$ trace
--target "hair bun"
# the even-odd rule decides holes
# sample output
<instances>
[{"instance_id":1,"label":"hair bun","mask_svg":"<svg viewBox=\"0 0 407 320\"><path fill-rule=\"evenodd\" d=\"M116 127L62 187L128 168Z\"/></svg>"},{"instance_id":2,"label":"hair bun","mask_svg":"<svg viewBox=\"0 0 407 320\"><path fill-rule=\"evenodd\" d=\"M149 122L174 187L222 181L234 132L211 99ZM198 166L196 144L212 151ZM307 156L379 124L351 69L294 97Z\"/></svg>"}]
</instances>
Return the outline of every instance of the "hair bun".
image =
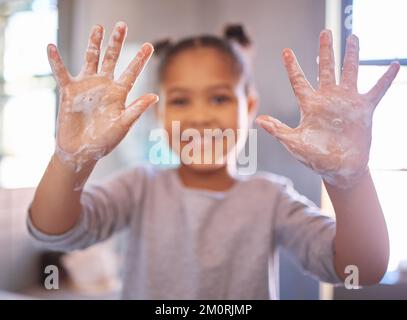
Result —
<instances>
[{"instance_id":1,"label":"hair bun","mask_svg":"<svg viewBox=\"0 0 407 320\"><path fill-rule=\"evenodd\" d=\"M227 40L234 41L235 41L243 47L250 47L252 43L252 42L245 31L244 27L242 25L234 24L232 25L227 25L224 29L224 36Z\"/></svg>"},{"instance_id":2,"label":"hair bun","mask_svg":"<svg viewBox=\"0 0 407 320\"><path fill-rule=\"evenodd\" d=\"M154 43L153 42L154 51L156 55L161 55L168 51L172 46L173 44L171 40L172 39L166 39L158 41Z\"/></svg>"}]
</instances>

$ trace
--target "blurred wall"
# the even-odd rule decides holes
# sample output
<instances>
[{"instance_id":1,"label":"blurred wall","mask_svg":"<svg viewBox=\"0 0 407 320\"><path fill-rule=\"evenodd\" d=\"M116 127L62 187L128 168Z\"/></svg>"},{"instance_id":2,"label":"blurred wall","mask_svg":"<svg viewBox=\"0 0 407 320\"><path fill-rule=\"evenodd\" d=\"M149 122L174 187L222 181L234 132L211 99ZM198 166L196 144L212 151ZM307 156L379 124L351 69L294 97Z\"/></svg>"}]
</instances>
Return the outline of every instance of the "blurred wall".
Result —
<instances>
[{"instance_id":1,"label":"blurred wall","mask_svg":"<svg viewBox=\"0 0 407 320\"><path fill-rule=\"evenodd\" d=\"M32 240L29 238L25 222L27 209L33 197L34 192L34 188L30 188L8 189L0 188L0 279L0 295L2 290L15 292L31 286L38 285L40 268L39 270L39 254L40 250L34 246Z\"/></svg>"},{"instance_id":2,"label":"blurred wall","mask_svg":"<svg viewBox=\"0 0 407 320\"><path fill-rule=\"evenodd\" d=\"M80 70L89 31L92 25L98 23L104 25L108 34L117 20L126 21L129 27L127 41L139 43L169 37L176 38L199 33L220 32L225 23L237 22L244 24L253 38L256 49L256 58L254 64L255 77L260 97L260 113L269 113L291 126L296 126L299 119L297 104L283 66L281 58L282 48L290 47L294 50L310 82L315 85L317 76L317 66L316 61L318 46L319 32L323 29L325 20L325 0L251 0L213 0L209 1L195 0L60 0L60 45L63 57L73 74ZM320 200L321 184L320 178L291 157L284 148L261 130L259 130L258 169L271 171L287 176L293 180L297 189L319 205ZM280 295L282 299L314 299L318 297L318 283L302 275L283 253L280 265ZM105 162L110 161L109 166L99 167L99 176L109 173L111 168L121 166L120 160L113 155Z\"/></svg>"}]
</instances>

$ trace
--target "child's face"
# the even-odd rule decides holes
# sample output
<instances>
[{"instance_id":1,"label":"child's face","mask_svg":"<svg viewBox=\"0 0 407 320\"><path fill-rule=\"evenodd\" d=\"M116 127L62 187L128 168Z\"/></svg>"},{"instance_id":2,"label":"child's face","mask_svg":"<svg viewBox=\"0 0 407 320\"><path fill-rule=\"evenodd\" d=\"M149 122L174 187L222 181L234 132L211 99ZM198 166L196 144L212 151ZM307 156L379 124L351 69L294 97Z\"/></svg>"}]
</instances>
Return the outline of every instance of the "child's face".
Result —
<instances>
[{"instance_id":1,"label":"child's face","mask_svg":"<svg viewBox=\"0 0 407 320\"><path fill-rule=\"evenodd\" d=\"M181 161L184 165L188 165L197 170L211 170L227 165L227 155L232 156L244 146L249 126L254 117L255 100L247 94L243 77L235 71L229 57L213 48L192 48L178 54L170 61L165 72L164 78L161 84L161 93L160 116L170 138L170 146L176 153L181 154ZM171 139L174 128L173 123L179 121L181 134L188 129L194 129L199 132L203 143L193 151L199 150L200 155L194 154L192 165L184 162L183 155L189 148L184 149L187 145L192 146L190 141L181 141L179 147ZM204 129L219 129L224 133L222 138L203 139L204 135ZM220 146L216 152L215 139ZM229 132L229 138L225 136Z\"/></svg>"}]
</instances>

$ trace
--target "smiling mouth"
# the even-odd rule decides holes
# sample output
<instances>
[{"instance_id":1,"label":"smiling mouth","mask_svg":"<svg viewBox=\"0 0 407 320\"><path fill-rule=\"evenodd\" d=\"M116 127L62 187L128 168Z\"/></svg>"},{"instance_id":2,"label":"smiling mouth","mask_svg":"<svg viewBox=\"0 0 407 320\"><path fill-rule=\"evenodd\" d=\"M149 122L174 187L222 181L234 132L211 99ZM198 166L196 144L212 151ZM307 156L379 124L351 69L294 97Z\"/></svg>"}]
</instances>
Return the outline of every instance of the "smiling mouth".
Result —
<instances>
[{"instance_id":1,"label":"smiling mouth","mask_svg":"<svg viewBox=\"0 0 407 320\"><path fill-rule=\"evenodd\" d=\"M188 139L183 139L183 141L188 143L192 142L204 144L205 145L210 144L214 144L218 141L223 141L226 137L221 133L213 133L215 134L204 135L206 134L194 135L190 135L186 138Z\"/></svg>"},{"instance_id":2,"label":"smiling mouth","mask_svg":"<svg viewBox=\"0 0 407 320\"><path fill-rule=\"evenodd\" d=\"M200 128L188 127L186 128L181 128L181 131L180 129L181 134L189 133L193 133L193 135L197 135L198 134L202 137L204 137L206 135L210 137L213 136L221 136L230 129L224 128L215 127L213 128Z\"/></svg>"}]
</instances>

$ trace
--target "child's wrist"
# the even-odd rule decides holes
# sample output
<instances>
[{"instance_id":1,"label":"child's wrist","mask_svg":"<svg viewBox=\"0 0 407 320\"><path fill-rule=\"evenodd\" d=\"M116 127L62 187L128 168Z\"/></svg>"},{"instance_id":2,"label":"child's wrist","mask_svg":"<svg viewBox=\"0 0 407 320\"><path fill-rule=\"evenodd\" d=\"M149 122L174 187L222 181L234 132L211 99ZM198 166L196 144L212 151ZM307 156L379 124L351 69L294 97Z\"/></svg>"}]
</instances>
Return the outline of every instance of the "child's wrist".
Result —
<instances>
[{"instance_id":1,"label":"child's wrist","mask_svg":"<svg viewBox=\"0 0 407 320\"><path fill-rule=\"evenodd\" d=\"M370 172L368 166L366 165L363 169L359 170L358 171L351 174L342 174L336 173L326 174L322 175L322 178L325 184L327 184L333 187L338 188L343 190L348 189L350 189L359 183L363 177L369 174L370 174Z\"/></svg>"},{"instance_id":2,"label":"child's wrist","mask_svg":"<svg viewBox=\"0 0 407 320\"><path fill-rule=\"evenodd\" d=\"M57 147L54 152L53 158L60 166L74 174L80 174L87 171L92 171L94 167L95 167L97 163L97 159L83 157L83 155L79 153L75 155L70 154Z\"/></svg>"},{"instance_id":3,"label":"child's wrist","mask_svg":"<svg viewBox=\"0 0 407 320\"><path fill-rule=\"evenodd\" d=\"M74 185L74 190L76 191L81 190L87 179L93 170L97 163L97 160L91 160L81 166L81 167L78 171L78 167L73 163L68 162L64 159L61 158L58 152L54 152L51 158L51 162L52 166L58 170L65 177Z\"/></svg>"}]
</instances>

